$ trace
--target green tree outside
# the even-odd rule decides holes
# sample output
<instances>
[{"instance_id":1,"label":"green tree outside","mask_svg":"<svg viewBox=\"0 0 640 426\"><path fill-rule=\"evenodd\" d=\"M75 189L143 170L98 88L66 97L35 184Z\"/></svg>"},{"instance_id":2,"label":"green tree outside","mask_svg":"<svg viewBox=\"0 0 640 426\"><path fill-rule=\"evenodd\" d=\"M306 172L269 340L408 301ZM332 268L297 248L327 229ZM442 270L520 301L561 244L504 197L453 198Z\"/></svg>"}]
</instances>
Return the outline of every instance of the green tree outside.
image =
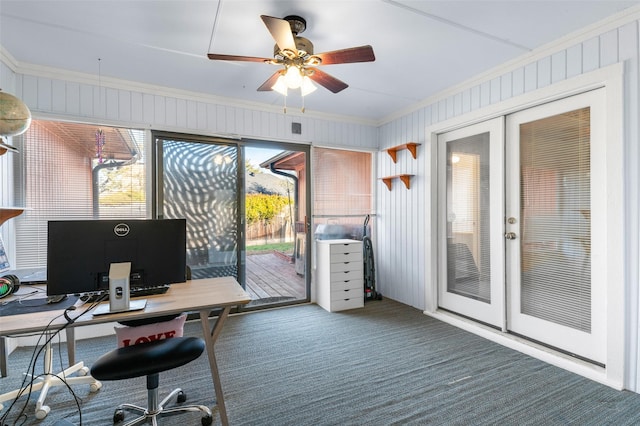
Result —
<instances>
[{"instance_id":1,"label":"green tree outside","mask_svg":"<svg viewBox=\"0 0 640 426\"><path fill-rule=\"evenodd\" d=\"M277 215L281 213L284 207L290 204L291 200L287 197L279 195L255 194L246 194L246 219L248 224L252 224L261 221L268 223Z\"/></svg>"}]
</instances>

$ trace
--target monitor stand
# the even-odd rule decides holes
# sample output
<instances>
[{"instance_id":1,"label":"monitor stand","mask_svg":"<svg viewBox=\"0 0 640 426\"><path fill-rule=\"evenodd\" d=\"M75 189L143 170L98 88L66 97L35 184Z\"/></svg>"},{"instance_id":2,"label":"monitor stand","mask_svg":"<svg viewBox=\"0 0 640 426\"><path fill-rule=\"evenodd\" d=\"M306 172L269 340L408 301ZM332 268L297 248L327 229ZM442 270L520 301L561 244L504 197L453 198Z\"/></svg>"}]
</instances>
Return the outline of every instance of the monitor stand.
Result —
<instances>
[{"instance_id":1,"label":"monitor stand","mask_svg":"<svg viewBox=\"0 0 640 426\"><path fill-rule=\"evenodd\" d=\"M109 305L104 304L97 306L92 315L99 315L103 314L124 312L144 309L146 305L146 299L138 299L130 302L130 280L131 262L123 262L121 263L111 263L109 273Z\"/></svg>"}]
</instances>

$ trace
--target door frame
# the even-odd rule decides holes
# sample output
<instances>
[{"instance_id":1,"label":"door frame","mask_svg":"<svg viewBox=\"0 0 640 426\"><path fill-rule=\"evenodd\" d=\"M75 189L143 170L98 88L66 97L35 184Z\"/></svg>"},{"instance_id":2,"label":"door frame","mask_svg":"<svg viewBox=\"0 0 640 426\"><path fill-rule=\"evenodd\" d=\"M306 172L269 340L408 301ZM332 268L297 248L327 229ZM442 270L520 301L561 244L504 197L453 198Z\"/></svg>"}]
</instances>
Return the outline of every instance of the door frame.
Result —
<instances>
[{"instance_id":1,"label":"door frame","mask_svg":"<svg viewBox=\"0 0 640 426\"><path fill-rule=\"evenodd\" d=\"M437 138L439 134L516 112L598 88L606 88L605 118L607 143L605 160L607 196L606 223L602 224L607 230L605 238L608 249L606 257L601 261L605 268L604 276L607 280L606 299L606 322L607 344L604 367L599 367L505 332L491 328L448 312L438 309L438 237L437 214L433 208L425 208L425 278L425 314L429 315L511 348L617 389L625 388L626 358L634 365L638 348L625 346L625 336L638 336L638 325L630 322L630 316L626 317L625 247L627 243L624 232L625 216L623 199L624 191L623 169L624 165L623 148L624 64L618 63L550 85L427 127L425 134L426 163L425 173L428 184L426 188L426 201L433 206L437 205L438 187Z\"/></svg>"}]
</instances>

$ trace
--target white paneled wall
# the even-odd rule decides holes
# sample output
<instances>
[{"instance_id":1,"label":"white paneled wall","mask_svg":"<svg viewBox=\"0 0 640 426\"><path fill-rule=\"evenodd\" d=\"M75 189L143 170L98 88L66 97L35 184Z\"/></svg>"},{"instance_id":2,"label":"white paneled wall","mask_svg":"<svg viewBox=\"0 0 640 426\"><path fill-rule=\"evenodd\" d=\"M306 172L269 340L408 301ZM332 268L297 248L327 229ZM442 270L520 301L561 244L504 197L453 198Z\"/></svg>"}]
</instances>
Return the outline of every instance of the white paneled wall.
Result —
<instances>
[{"instance_id":1,"label":"white paneled wall","mask_svg":"<svg viewBox=\"0 0 640 426\"><path fill-rule=\"evenodd\" d=\"M455 90L450 90L447 95L380 126L380 146L381 150L411 141L425 144L425 130L428 126L475 111L480 111L485 107L549 85L620 61L624 62L626 86L625 103L626 116L625 141L626 156L629 167L627 173L630 225L637 229L637 214L638 114L638 62L640 56L637 19L616 28L609 29L598 36L588 38L581 42L554 51L550 48L529 63L520 63L514 67L494 72L495 76L487 76L486 80ZM425 239L424 230L425 209L431 209L424 197L425 182L429 177L425 176L427 148L423 145L418 150L418 161L413 160L409 155L398 155L398 161L395 165L387 155L378 155L379 177L404 173L415 173L410 192L397 186L389 192L381 181L378 186L377 222L381 228L378 233L378 278L383 294L421 309L426 308L423 295L424 275L420 270L425 263L424 254ZM635 237L629 243L629 249L635 248L639 240Z\"/></svg>"},{"instance_id":2,"label":"white paneled wall","mask_svg":"<svg viewBox=\"0 0 640 426\"><path fill-rule=\"evenodd\" d=\"M395 118L380 126L380 150L411 141L425 144L425 127L456 117L464 122L465 115L482 116L484 108L508 100L515 102L519 96L615 63L622 63L624 67L624 121L625 241L622 241L626 255L624 270L627 306L620 306L627 312L628 365L626 376L627 386L634 391L640 389L640 379L638 371L639 338L638 331L640 297L639 284L639 187L640 81L640 23L637 11L633 16L622 17L580 36L564 39L490 72L424 103L417 109ZM397 164L393 164L389 157L382 154L378 156L379 177L401 173L416 173L411 191L398 187L389 192L380 181L378 188L377 211L378 215L377 267L379 288L384 295L420 309L425 309L424 282L431 273L425 266L430 262L425 257L425 247L431 242L425 234L425 218L433 208L423 194L429 185L430 171L428 150L423 144L418 151L418 161L414 161L407 155L399 156Z\"/></svg>"},{"instance_id":3,"label":"white paneled wall","mask_svg":"<svg viewBox=\"0 0 640 426\"><path fill-rule=\"evenodd\" d=\"M16 91L36 117L51 117L59 119L165 130L178 132L224 136L235 138L241 137L274 141L282 141L348 148L370 149L378 147L378 131L375 124L338 117L303 114L285 113L279 108L268 108L257 106L234 105L232 100L226 100L189 93L163 94L162 88L141 87L138 91L112 80L109 86L18 73ZM291 122L299 122L302 126L302 134L292 134Z\"/></svg>"}]
</instances>

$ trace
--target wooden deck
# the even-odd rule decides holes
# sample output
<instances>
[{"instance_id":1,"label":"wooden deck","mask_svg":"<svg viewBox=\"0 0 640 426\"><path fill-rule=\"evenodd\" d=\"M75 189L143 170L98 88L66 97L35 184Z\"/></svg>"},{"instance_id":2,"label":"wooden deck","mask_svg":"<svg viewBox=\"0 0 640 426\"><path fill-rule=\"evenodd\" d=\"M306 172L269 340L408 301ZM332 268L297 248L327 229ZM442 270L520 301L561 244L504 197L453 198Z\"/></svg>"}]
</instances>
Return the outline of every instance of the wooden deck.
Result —
<instances>
[{"instance_id":1,"label":"wooden deck","mask_svg":"<svg viewBox=\"0 0 640 426\"><path fill-rule=\"evenodd\" d=\"M306 299L306 292L305 277L297 274L295 270L295 264L284 257L275 253L247 254L246 261L246 290L251 296L253 300L281 300L285 299L300 300Z\"/></svg>"}]
</instances>

